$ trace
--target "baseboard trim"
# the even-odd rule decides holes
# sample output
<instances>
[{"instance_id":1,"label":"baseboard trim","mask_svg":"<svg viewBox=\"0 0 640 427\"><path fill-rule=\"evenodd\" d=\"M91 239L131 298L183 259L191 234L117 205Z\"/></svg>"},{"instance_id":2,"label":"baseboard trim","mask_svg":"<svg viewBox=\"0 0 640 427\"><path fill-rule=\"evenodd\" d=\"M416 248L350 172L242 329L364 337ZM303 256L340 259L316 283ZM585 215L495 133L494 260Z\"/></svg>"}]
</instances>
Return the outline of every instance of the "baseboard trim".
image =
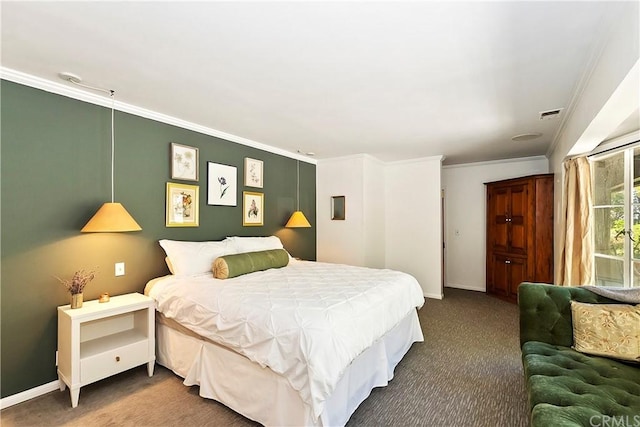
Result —
<instances>
[{"instance_id":1,"label":"baseboard trim","mask_svg":"<svg viewBox=\"0 0 640 427\"><path fill-rule=\"evenodd\" d=\"M4 409L9 407L43 395L53 391L59 390L59 382L60 381L56 380L42 385L7 397L0 399L0 409Z\"/></svg>"},{"instance_id":2,"label":"baseboard trim","mask_svg":"<svg viewBox=\"0 0 640 427\"><path fill-rule=\"evenodd\" d=\"M486 292L486 289L483 287L478 287L466 285L454 284L448 284L444 287L466 290L482 292Z\"/></svg>"},{"instance_id":3,"label":"baseboard trim","mask_svg":"<svg viewBox=\"0 0 640 427\"><path fill-rule=\"evenodd\" d=\"M443 295L442 293L438 294L430 293L425 293L423 292L424 297L427 298L442 300L443 299Z\"/></svg>"}]
</instances>

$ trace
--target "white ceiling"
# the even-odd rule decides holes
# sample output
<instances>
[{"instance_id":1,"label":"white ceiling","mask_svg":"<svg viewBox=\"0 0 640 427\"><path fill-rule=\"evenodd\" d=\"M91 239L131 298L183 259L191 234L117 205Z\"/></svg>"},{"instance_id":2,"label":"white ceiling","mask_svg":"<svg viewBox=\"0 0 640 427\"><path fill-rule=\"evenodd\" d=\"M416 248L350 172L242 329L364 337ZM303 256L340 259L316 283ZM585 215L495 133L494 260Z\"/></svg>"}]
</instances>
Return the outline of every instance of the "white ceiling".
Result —
<instances>
[{"instance_id":1,"label":"white ceiling","mask_svg":"<svg viewBox=\"0 0 640 427\"><path fill-rule=\"evenodd\" d=\"M58 73L65 70L82 76L84 83L116 90L117 100L289 151L316 152L318 159L366 152L385 161L445 155L445 165L546 154L563 117L543 122L538 117L541 111L568 106L611 18L611 2L557 2L102 2L1 2L2 66L58 82ZM527 132L542 132L542 138L515 143L509 138Z\"/></svg>"}]
</instances>

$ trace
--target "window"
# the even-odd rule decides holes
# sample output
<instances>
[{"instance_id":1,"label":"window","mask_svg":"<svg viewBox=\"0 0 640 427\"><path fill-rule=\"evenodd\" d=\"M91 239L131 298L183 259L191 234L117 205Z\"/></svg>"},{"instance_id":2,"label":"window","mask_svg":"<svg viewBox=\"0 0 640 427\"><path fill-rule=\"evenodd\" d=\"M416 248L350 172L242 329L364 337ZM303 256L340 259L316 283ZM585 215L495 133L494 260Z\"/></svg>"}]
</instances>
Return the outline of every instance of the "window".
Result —
<instances>
[{"instance_id":1,"label":"window","mask_svg":"<svg viewBox=\"0 0 640 427\"><path fill-rule=\"evenodd\" d=\"M593 185L594 250L595 282L596 286L640 287L640 145L591 158Z\"/></svg>"}]
</instances>

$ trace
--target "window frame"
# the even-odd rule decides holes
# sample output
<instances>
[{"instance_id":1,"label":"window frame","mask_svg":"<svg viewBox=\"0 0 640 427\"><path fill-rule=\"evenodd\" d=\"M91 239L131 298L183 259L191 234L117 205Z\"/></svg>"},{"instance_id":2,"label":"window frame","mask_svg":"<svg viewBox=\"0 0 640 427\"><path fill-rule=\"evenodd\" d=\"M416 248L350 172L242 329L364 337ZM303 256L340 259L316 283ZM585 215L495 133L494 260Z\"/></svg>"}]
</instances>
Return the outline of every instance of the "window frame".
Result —
<instances>
[{"instance_id":1,"label":"window frame","mask_svg":"<svg viewBox=\"0 0 640 427\"><path fill-rule=\"evenodd\" d=\"M633 235L633 195L634 185L633 180L634 170L634 151L640 147L640 140L635 142L613 149L589 156L588 158L590 165L592 180L594 176L594 163L618 155L622 152L624 161L623 164L623 188L624 202L623 206L624 224L624 228L627 232L624 235L623 250L623 256L609 255L596 252L595 243L593 253L593 276L595 286L606 286L604 285L598 285L596 273L596 261L598 258L605 259L622 260L623 264L623 281L622 286L625 288L634 288L633 275L634 262L640 262L640 258L634 258L634 253L631 238L636 239L640 239L640 235ZM590 208L592 215L591 229L595 230L595 209L609 207L613 207L613 205L596 205L596 188L595 183L592 183L592 196L594 203ZM640 289L640 282L634 286ZM593 234L595 239L595 231Z\"/></svg>"}]
</instances>

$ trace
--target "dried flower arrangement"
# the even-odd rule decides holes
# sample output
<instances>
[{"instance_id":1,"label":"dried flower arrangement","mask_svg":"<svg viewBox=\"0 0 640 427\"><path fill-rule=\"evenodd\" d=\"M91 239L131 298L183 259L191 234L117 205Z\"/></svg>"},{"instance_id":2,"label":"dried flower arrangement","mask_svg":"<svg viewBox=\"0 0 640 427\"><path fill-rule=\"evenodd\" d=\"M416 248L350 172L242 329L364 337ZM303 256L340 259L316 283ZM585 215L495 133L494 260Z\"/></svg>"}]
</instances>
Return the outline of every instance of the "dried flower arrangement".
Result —
<instances>
[{"instance_id":1,"label":"dried flower arrangement","mask_svg":"<svg viewBox=\"0 0 640 427\"><path fill-rule=\"evenodd\" d=\"M71 279L63 279L56 277L67 289L72 295L78 294L82 293L85 286L94 279L95 275L95 270L85 271L87 270L80 270L76 271Z\"/></svg>"}]
</instances>

